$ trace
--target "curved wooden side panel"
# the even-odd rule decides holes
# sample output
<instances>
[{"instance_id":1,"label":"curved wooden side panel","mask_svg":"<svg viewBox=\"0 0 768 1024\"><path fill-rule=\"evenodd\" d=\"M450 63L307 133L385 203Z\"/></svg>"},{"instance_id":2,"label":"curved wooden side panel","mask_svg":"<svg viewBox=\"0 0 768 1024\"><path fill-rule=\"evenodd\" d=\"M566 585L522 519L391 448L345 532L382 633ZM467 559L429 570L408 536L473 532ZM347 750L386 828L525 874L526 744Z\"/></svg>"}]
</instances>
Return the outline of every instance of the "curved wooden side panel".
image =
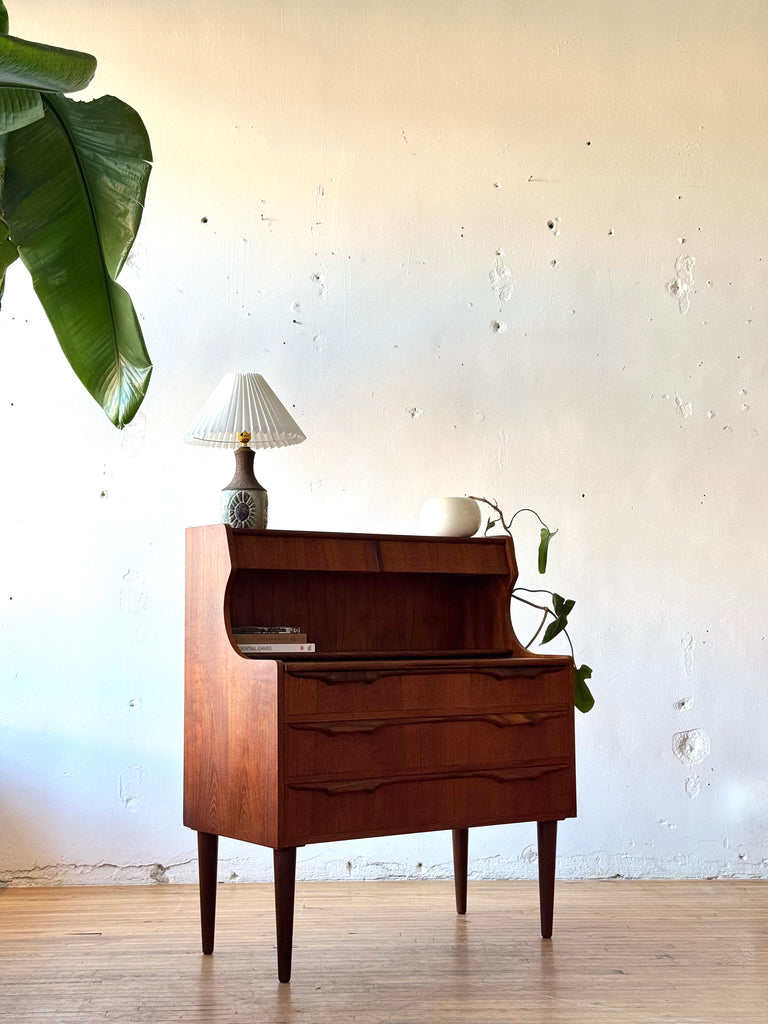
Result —
<instances>
[{"instance_id":1,"label":"curved wooden side panel","mask_svg":"<svg viewBox=\"0 0 768 1024\"><path fill-rule=\"evenodd\" d=\"M184 825L199 831L241 839L273 847L277 845L278 825L278 667L274 661L245 659L235 651L228 637L227 588L232 569L226 527L212 526L187 530L186 579L185 737L184 774Z\"/></svg>"}]
</instances>

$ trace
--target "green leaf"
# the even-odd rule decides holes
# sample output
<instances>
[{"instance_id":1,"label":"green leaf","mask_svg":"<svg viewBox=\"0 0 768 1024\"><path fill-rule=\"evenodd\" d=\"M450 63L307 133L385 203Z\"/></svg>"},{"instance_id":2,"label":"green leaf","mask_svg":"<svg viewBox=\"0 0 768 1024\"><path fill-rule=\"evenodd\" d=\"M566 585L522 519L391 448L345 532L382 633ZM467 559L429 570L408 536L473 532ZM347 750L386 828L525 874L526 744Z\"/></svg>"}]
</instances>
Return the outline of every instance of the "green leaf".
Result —
<instances>
[{"instance_id":1,"label":"green leaf","mask_svg":"<svg viewBox=\"0 0 768 1024\"><path fill-rule=\"evenodd\" d=\"M567 625L567 619L562 619L558 617L552 622L548 626L541 641L542 646L556 637Z\"/></svg>"},{"instance_id":2,"label":"green leaf","mask_svg":"<svg viewBox=\"0 0 768 1024\"><path fill-rule=\"evenodd\" d=\"M587 679L592 677L592 669L584 663L574 673L574 704L577 709L583 713L587 713L595 704L594 698L586 682Z\"/></svg>"},{"instance_id":3,"label":"green leaf","mask_svg":"<svg viewBox=\"0 0 768 1024\"><path fill-rule=\"evenodd\" d=\"M6 270L18 257L18 252L15 245L11 242L8 236L8 228L4 221L0 220L0 301L4 293L5 279Z\"/></svg>"},{"instance_id":4,"label":"green leaf","mask_svg":"<svg viewBox=\"0 0 768 1024\"><path fill-rule=\"evenodd\" d=\"M81 90L89 84L96 70L96 58L89 54L46 45L28 41L0 33L0 86L12 86L61 93Z\"/></svg>"},{"instance_id":5,"label":"green leaf","mask_svg":"<svg viewBox=\"0 0 768 1024\"><path fill-rule=\"evenodd\" d=\"M109 274L117 278L130 251L141 221L151 168L152 152L146 129L138 113L123 101L111 96L105 96L87 103L50 95L45 101L59 119L82 171L83 184L97 224L101 245Z\"/></svg>"},{"instance_id":6,"label":"green leaf","mask_svg":"<svg viewBox=\"0 0 768 1024\"><path fill-rule=\"evenodd\" d=\"M562 616L567 617L570 613L575 605L575 600L565 600L559 595L553 592L553 607L557 616Z\"/></svg>"},{"instance_id":7,"label":"green leaf","mask_svg":"<svg viewBox=\"0 0 768 1024\"><path fill-rule=\"evenodd\" d=\"M498 519L493 519L489 517L485 526L484 535L487 535L490 531L496 524L498 521Z\"/></svg>"},{"instance_id":8,"label":"green leaf","mask_svg":"<svg viewBox=\"0 0 768 1024\"><path fill-rule=\"evenodd\" d=\"M548 551L549 543L551 539L558 531L551 531L546 527L542 527L538 552L538 572L543 575L546 571Z\"/></svg>"},{"instance_id":9,"label":"green leaf","mask_svg":"<svg viewBox=\"0 0 768 1024\"><path fill-rule=\"evenodd\" d=\"M18 258L18 252L14 244L10 241L8 227L4 221L0 218L0 301L4 293L6 269ZM5 135L0 135L0 198L2 195L2 191L5 169L6 139Z\"/></svg>"},{"instance_id":10,"label":"green leaf","mask_svg":"<svg viewBox=\"0 0 768 1024\"><path fill-rule=\"evenodd\" d=\"M0 135L25 126L42 117L44 112L40 93L34 90L0 87Z\"/></svg>"},{"instance_id":11,"label":"green leaf","mask_svg":"<svg viewBox=\"0 0 768 1024\"><path fill-rule=\"evenodd\" d=\"M0 34L7 34L9 29L9 22L7 10L2 0L0 0Z\"/></svg>"},{"instance_id":12,"label":"green leaf","mask_svg":"<svg viewBox=\"0 0 768 1024\"><path fill-rule=\"evenodd\" d=\"M87 103L77 103L64 97L44 96L45 118L7 135L7 170L0 206L22 260L32 275L34 286L64 352L78 377L118 428L130 422L142 402L152 370L137 317L128 294L114 280L131 248L142 214L152 155L146 131L137 113L121 101L109 96Z\"/></svg>"},{"instance_id":13,"label":"green leaf","mask_svg":"<svg viewBox=\"0 0 768 1024\"><path fill-rule=\"evenodd\" d=\"M568 616L575 605L575 600L565 600L559 595L553 592L552 599L552 603L555 616L554 621L550 623L545 632L541 642L542 645L549 642L567 627L568 623Z\"/></svg>"}]
</instances>

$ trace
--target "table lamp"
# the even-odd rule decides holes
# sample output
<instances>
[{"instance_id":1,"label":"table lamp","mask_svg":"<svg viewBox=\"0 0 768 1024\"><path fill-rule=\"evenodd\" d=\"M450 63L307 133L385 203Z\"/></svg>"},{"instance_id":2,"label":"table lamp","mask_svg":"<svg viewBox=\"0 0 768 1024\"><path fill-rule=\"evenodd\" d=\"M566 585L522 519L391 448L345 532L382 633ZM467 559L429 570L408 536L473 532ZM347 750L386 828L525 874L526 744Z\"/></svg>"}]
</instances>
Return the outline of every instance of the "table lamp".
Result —
<instances>
[{"instance_id":1,"label":"table lamp","mask_svg":"<svg viewBox=\"0 0 768 1024\"><path fill-rule=\"evenodd\" d=\"M267 492L256 480L253 470L254 448L281 447L303 442L307 438L260 374L235 372L226 374L203 406L184 436L186 443L235 448L236 475L221 492L221 520L236 529L265 529L267 525Z\"/></svg>"}]
</instances>

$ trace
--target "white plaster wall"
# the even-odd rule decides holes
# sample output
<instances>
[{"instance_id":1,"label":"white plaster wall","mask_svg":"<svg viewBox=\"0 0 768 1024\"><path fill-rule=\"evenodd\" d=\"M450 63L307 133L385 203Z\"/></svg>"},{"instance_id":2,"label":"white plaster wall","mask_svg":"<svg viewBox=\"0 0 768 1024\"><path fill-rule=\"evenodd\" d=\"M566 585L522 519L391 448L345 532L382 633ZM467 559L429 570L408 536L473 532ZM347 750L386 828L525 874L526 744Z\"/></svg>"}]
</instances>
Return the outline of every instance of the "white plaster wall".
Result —
<instances>
[{"instance_id":1,"label":"white plaster wall","mask_svg":"<svg viewBox=\"0 0 768 1024\"><path fill-rule=\"evenodd\" d=\"M552 544L548 585L578 601L571 622L578 660L591 663L597 708L577 721L579 817L560 827L559 876L767 877L765 511L768 488L767 6L760 0L548 0L230 0L175 3L141 0L8 0L13 33L92 52L100 59L92 95L112 92L136 106L148 126L156 157L144 223L123 282L135 298L156 368L144 410L122 434L113 429L67 368L21 268L11 268L2 311L0 567L0 885L194 879L195 837L181 826L183 529L216 519L217 491L229 479L231 454L184 446L181 433L221 375L232 368L260 371L293 409L309 440L302 446L257 456L274 527L415 532L422 500L435 494L491 494L509 510L529 504L561 531ZM448 875L450 837L440 833L310 847L299 854L302 878ZM479 877L522 877L535 871L533 825L478 829L471 837L471 870ZM270 852L230 841L222 845L222 878L271 878ZM675 754L673 737L687 730L704 730L711 752L688 766ZM523 581L535 586L536 523L528 522L517 536ZM695 259L691 289L669 293L679 259Z\"/></svg>"}]
</instances>

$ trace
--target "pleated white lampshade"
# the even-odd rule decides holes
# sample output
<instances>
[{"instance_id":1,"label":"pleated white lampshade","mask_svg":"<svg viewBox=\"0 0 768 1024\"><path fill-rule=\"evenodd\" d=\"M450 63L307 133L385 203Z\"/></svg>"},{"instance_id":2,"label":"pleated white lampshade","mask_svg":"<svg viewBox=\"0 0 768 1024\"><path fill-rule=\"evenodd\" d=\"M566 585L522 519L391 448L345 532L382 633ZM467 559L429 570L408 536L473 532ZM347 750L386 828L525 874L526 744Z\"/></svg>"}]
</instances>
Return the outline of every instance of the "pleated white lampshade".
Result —
<instances>
[{"instance_id":1,"label":"pleated white lampshade","mask_svg":"<svg viewBox=\"0 0 768 1024\"><path fill-rule=\"evenodd\" d=\"M262 376L257 373L226 373L203 406L184 436L185 441L192 444L211 445L217 447L235 448L239 446L238 435L246 430L250 435L249 448L281 447L303 442L307 438Z\"/></svg>"},{"instance_id":2,"label":"pleated white lampshade","mask_svg":"<svg viewBox=\"0 0 768 1024\"><path fill-rule=\"evenodd\" d=\"M253 474L254 449L280 447L300 443L307 438L261 375L237 372L226 374L203 406L184 436L188 443L235 449L235 475L228 485L222 489L220 500L221 520L234 529L266 529L268 508L267 492L258 482Z\"/></svg>"}]
</instances>

